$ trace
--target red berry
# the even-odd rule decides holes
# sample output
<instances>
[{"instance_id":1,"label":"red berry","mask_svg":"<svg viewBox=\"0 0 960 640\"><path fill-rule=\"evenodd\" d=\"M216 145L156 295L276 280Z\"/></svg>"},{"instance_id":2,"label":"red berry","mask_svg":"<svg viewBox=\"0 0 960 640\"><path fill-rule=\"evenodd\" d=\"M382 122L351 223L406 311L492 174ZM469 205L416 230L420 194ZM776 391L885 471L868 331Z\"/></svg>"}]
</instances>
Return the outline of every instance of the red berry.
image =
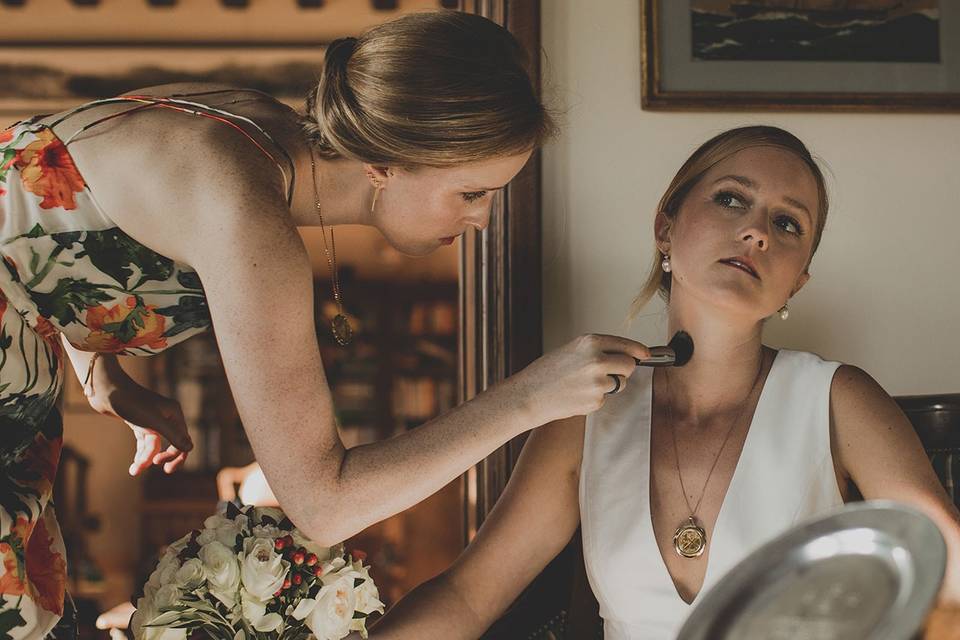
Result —
<instances>
[{"instance_id":1,"label":"red berry","mask_svg":"<svg viewBox=\"0 0 960 640\"><path fill-rule=\"evenodd\" d=\"M299 585L302 583L303 579L302 575L298 573L299 574L294 574L293 577L292 581L294 585Z\"/></svg>"},{"instance_id":2,"label":"red berry","mask_svg":"<svg viewBox=\"0 0 960 640\"><path fill-rule=\"evenodd\" d=\"M301 551L296 551L292 556L292 560L295 565L302 565L305 560L305 554Z\"/></svg>"},{"instance_id":3,"label":"red berry","mask_svg":"<svg viewBox=\"0 0 960 640\"><path fill-rule=\"evenodd\" d=\"M318 578L322 577L322 576L324 572L323 568L321 565L317 565L313 570L313 575Z\"/></svg>"},{"instance_id":4,"label":"red berry","mask_svg":"<svg viewBox=\"0 0 960 640\"><path fill-rule=\"evenodd\" d=\"M279 597L282 593L282 588L281 590L277 590L273 595L275 597Z\"/></svg>"},{"instance_id":5,"label":"red berry","mask_svg":"<svg viewBox=\"0 0 960 640\"><path fill-rule=\"evenodd\" d=\"M292 583L290 578L286 578L284 581L282 589L288 589L290 588Z\"/></svg>"},{"instance_id":6,"label":"red berry","mask_svg":"<svg viewBox=\"0 0 960 640\"><path fill-rule=\"evenodd\" d=\"M363 550L356 549L351 552L352 557L356 560L362 561L366 559L368 555Z\"/></svg>"},{"instance_id":7,"label":"red berry","mask_svg":"<svg viewBox=\"0 0 960 640\"><path fill-rule=\"evenodd\" d=\"M319 558L313 553L307 554L307 556L305 561L307 565L311 567L317 564Z\"/></svg>"},{"instance_id":8,"label":"red berry","mask_svg":"<svg viewBox=\"0 0 960 640\"><path fill-rule=\"evenodd\" d=\"M284 539L282 538L277 538L275 541L275 550L280 551L282 551L286 545Z\"/></svg>"},{"instance_id":9,"label":"red berry","mask_svg":"<svg viewBox=\"0 0 960 640\"><path fill-rule=\"evenodd\" d=\"M287 534L283 539L286 546L291 547L294 543L294 541L291 535Z\"/></svg>"}]
</instances>

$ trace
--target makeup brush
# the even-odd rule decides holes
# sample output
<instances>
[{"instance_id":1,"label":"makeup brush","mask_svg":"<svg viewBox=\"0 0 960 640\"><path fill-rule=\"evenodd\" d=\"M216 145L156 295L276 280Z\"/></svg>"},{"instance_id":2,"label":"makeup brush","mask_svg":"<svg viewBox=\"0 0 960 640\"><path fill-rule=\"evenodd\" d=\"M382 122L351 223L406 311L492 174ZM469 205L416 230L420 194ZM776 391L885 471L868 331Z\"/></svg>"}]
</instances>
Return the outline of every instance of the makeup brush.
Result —
<instances>
[{"instance_id":1,"label":"makeup brush","mask_svg":"<svg viewBox=\"0 0 960 640\"><path fill-rule=\"evenodd\" d=\"M668 366L683 366L691 359L694 349L693 341L689 334L682 330L677 332L666 346L656 346L650 348L651 357L644 359L635 359L637 366L661 367Z\"/></svg>"}]
</instances>

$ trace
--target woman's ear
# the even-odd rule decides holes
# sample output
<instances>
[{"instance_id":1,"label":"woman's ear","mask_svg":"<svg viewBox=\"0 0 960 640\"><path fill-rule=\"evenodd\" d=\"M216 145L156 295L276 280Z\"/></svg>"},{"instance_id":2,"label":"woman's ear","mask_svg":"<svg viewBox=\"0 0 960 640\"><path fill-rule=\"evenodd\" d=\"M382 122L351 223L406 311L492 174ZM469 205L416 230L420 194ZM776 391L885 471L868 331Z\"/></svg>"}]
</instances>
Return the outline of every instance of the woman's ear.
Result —
<instances>
[{"instance_id":1,"label":"woman's ear","mask_svg":"<svg viewBox=\"0 0 960 640\"><path fill-rule=\"evenodd\" d=\"M366 162L363 166L366 174L372 185L376 188L383 188L394 174L393 170L389 166L366 164Z\"/></svg>"},{"instance_id":2,"label":"woman's ear","mask_svg":"<svg viewBox=\"0 0 960 640\"><path fill-rule=\"evenodd\" d=\"M658 212L655 219L655 236L657 246L661 253L666 255L670 254L671 242L672 221L664 212Z\"/></svg>"}]
</instances>

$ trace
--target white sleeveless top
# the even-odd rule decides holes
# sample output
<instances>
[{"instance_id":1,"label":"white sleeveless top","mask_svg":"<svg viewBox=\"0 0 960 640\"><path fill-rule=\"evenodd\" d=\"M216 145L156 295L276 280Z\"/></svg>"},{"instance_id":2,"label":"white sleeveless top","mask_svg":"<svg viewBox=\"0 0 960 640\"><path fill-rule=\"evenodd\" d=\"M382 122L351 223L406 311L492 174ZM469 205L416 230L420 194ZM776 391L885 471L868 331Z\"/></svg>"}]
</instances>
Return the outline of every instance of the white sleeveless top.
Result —
<instances>
[{"instance_id":1,"label":"white sleeveless top","mask_svg":"<svg viewBox=\"0 0 960 640\"><path fill-rule=\"evenodd\" d=\"M580 477L579 497L585 565L589 582L598 601L606 640L673 640L694 605L682 601L664 563L654 535L649 498L652 369L639 368L621 394L609 398L602 409L587 417ZM839 362L828 362L811 353L780 350L767 376L740 457L716 521L704 583L694 602L750 552L805 519L842 505L830 448L829 415L830 386Z\"/></svg>"}]
</instances>

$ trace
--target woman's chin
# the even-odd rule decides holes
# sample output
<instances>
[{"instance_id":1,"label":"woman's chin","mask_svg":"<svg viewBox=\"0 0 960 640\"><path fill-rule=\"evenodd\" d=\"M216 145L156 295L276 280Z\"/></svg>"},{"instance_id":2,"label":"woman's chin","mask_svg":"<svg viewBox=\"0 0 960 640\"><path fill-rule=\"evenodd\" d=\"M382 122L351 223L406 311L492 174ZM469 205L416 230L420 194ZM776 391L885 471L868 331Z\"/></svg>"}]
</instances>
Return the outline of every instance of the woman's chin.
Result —
<instances>
[{"instance_id":1,"label":"woman's chin","mask_svg":"<svg viewBox=\"0 0 960 640\"><path fill-rule=\"evenodd\" d=\"M748 319L752 321L760 322L774 312L766 313L770 301L760 300L754 291L747 291L740 287L727 287L719 285L712 287L707 287L697 297L700 301L713 309L713 313L741 320Z\"/></svg>"},{"instance_id":2,"label":"woman's chin","mask_svg":"<svg viewBox=\"0 0 960 640\"><path fill-rule=\"evenodd\" d=\"M415 240L405 241L395 241L388 239L389 244L400 253L408 257L423 257L428 255L438 249L442 245L439 241L427 242Z\"/></svg>"}]
</instances>

